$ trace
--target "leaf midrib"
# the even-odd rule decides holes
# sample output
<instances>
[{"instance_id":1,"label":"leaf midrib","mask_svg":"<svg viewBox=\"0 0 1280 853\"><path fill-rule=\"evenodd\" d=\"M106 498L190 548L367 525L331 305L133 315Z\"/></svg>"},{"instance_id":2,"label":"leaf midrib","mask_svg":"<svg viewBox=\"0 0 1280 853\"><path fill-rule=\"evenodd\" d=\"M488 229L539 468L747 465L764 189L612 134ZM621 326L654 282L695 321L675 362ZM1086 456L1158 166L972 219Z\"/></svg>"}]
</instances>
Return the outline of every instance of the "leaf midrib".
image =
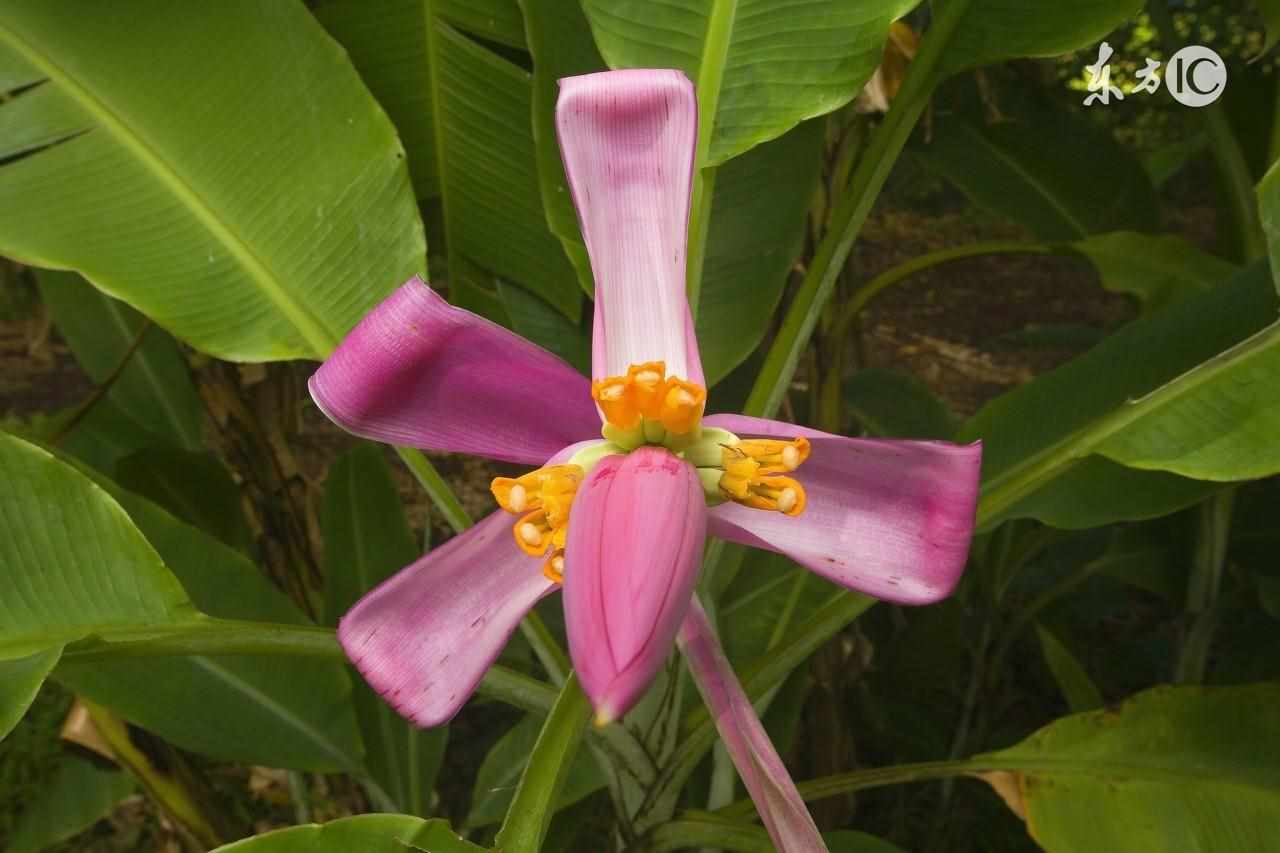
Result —
<instances>
[{"instance_id":1,"label":"leaf midrib","mask_svg":"<svg viewBox=\"0 0 1280 853\"><path fill-rule=\"evenodd\" d=\"M1052 758L1046 757L1006 757L995 755L974 758L969 763L974 771L1007 770L1027 774L1059 777L1068 776L1102 780L1119 776L1129 780L1170 784L1189 781L1257 792L1272 796L1280 792L1280 786L1271 786L1251 780L1217 775L1212 771L1205 772L1162 765Z\"/></svg>"},{"instance_id":2,"label":"leaf midrib","mask_svg":"<svg viewBox=\"0 0 1280 853\"><path fill-rule=\"evenodd\" d=\"M986 137L978 133L974 133L984 144L985 148L1010 170L1015 175L1020 178L1058 213L1068 225L1075 229L1078 238L1085 238L1090 233L1088 229L1048 187L1025 168L1023 164L1013 157L1006 151L993 143Z\"/></svg>"},{"instance_id":3,"label":"leaf midrib","mask_svg":"<svg viewBox=\"0 0 1280 853\"><path fill-rule=\"evenodd\" d=\"M281 720L319 748L324 753L334 759L336 764L349 772L360 770L360 763L344 752L320 731L275 699L208 657L192 656L187 659L195 666L203 669L246 697L254 704Z\"/></svg>"},{"instance_id":4,"label":"leaf midrib","mask_svg":"<svg viewBox=\"0 0 1280 853\"><path fill-rule=\"evenodd\" d=\"M166 186L240 264L265 297L290 321L297 332L314 350L317 356L326 356L336 344L336 339L308 307L292 299L277 277L247 242L240 237L158 151L118 116L101 100L52 59L24 40L21 35L0 22L0 38L51 80L55 82L87 113L153 174L159 182Z\"/></svg>"},{"instance_id":5,"label":"leaf midrib","mask_svg":"<svg viewBox=\"0 0 1280 853\"><path fill-rule=\"evenodd\" d=\"M1061 468L1092 453L1106 441L1138 420L1200 388L1205 383L1275 345L1280 345L1280 321L1277 321L1138 398L1112 409L1012 466L984 483L978 509L978 526L988 525L1005 511L1052 479ZM1151 466L1149 470L1168 470ZM1135 469L1140 467L1119 462Z\"/></svg>"}]
</instances>

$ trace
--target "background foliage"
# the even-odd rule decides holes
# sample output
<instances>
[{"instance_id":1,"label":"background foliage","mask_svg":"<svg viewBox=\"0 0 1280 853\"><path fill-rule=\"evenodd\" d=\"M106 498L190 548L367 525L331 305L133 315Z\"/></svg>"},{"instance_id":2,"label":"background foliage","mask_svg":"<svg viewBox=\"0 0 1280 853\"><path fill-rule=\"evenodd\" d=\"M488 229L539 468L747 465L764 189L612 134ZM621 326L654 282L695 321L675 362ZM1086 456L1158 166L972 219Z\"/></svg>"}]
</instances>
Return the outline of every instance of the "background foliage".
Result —
<instances>
[{"instance_id":1,"label":"background foliage","mask_svg":"<svg viewBox=\"0 0 1280 853\"><path fill-rule=\"evenodd\" d=\"M676 66L696 83L701 113L690 239L689 291L715 409L775 415L841 433L985 442L979 534L959 593L937 606L904 611L835 588L775 556L712 545L699 589L741 678L834 850L1277 850L1280 764L1277 531L1280 334L1274 257L1280 247L1274 3L1009 0L724 2L720 0L341 0L193 3L0 0L0 235L3 347L0 524L0 837L7 850L486 850L584 850L771 849L678 660L624 725L586 732L558 698L567 677L558 604L540 605L453 725L421 732L394 715L342 660L331 626L362 593L488 508L487 478L506 469L358 443L327 428L307 399L303 379L367 310L412 274L587 370L592 283L552 130L557 78L607 67ZM1112 80L1128 90L1143 62L1196 42L1217 48L1230 67L1225 98L1196 111L1160 92L1086 109L1087 72L1104 38L1116 49ZM545 814L524 796L544 779Z\"/></svg>"}]
</instances>

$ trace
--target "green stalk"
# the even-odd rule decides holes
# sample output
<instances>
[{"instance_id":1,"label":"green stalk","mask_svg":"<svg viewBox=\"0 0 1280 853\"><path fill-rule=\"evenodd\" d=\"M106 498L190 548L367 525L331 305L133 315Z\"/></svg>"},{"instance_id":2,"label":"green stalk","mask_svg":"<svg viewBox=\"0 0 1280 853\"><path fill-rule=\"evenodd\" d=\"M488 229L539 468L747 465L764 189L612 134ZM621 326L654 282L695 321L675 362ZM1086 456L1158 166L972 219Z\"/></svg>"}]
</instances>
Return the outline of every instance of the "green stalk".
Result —
<instances>
[{"instance_id":1,"label":"green stalk","mask_svg":"<svg viewBox=\"0 0 1280 853\"><path fill-rule=\"evenodd\" d=\"M1266 256L1267 248L1255 195L1254 182L1238 138L1231 126L1221 100L1194 111L1203 119L1210 142L1210 149L1222 177L1232 220L1238 228L1238 244L1246 261L1252 261ZM1148 5L1148 13L1168 51L1172 54L1178 43L1178 36L1173 17L1164 0L1153 0Z\"/></svg>"},{"instance_id":2,"label":"green stalk","mask_svg":"<svg viewBox=\"0 0 1280 853\"><path fill-rule=\"evenodd\" d=\"M884 290L901 282L926 269L959 260L980 256L1003 254L1050 254L1070 251L1068 247L1059 247L1051 244L1010 241L987 241L938 250L913 258L886 271L862 284L842 306L833 330L832 338L839 341L845 337L850 326L872 298Z\"/></svg>"},{"instance_id":3,"label":"green stalk","mask_svg":"<svg viewBox=\"0 0 1280 853\"><path fill-rule=\"evenodd\" d=\"M169 626L149 626L142 638L113 641L95 637L75 643L64 651L60 663L100 662L124 658L179 656L259 655L312 657L345 661L345 654L337 642L333 629L307 625L293 625L207 618L192 622ZM544 683L495 664L486 674L478 688L479 693L529 712L544 715L550 712L555 700L555 691Z\"/></svg>"},{"instance_id":4,"label":"green stalk","mask_svg":"<svg viewBox=\"0 0 1280 853\"><path fill-rule=\"evenodd\" d=\"M883 786L943 779L976 772L1001 769L1012 762L988 762L972 759L964 760L927 762L855 771L811 780L797 784L797 788L804 800L808 802ZM716 816L735 819L747 817L755 811L754 804L747 798L714 812Z\"/></svg>"},{"instance_id":5,"label":"green stalk","mask_svg":"<svg viewBox=\"0 0 1280 853\"><path fill-rule=\"evenodd\" d=\"M716 168L706 166L714 129L714 123L723 80L730 36L736 15L737 0L713 0L703 44L703 52L696 82L696 92L698 104L698 136L694 162L694 170L687 249L687 292L691 315L695 323L697 318L716 173Z\"/></svg>"},{"instance_id":6,"label":"green stalk","mask_svg":"<svg viewBox=\"0 0 1280 853\"><path fill-rule=\"evenodd\" d=\"M396 446L396 451L427 494L431 501L455 533L460 533L470 527L473 523L453 492L432 464L419 449Z\"/></svg>"},{"instance_id":7,"label":"green stalk","mask_svg":"<svg viewBox=\"0 0 1280 853\"><path fill-rule=\"evenodd\" d=\"M256 655L314 657L345 660L332 628L228 619L203 618L189 622L170 625L153 626L134 632L134 638L111 640L96 636L73 644L64 651L61 661L65 663L82 663L124 658L174 656Z\"/></svg>"},{"instance_id":8,"label":"green stalk","mask_svg":"<svg viewBox=\"0 0 1280 853\"><path fill-rule=\"evenodd\" d=\"M872 135L866 151L855 170L848 189L833 212L828 232L822 241L767 356L744 410L747 414L768 417L775 414L821 312L831 296L840 271L865 220L940 77L939 64L950 37L966 13L970 0L952 0L937 10L933 25L926 34L920 51L909 67L904 82L888 113Z\"/></svg>"},{"instance_id":9,"label":"green stalk","mask_svg":"<svg viewBox=\"0 0 1280 853\"><path fill-rule=\"evenodd\" d=\"M590 703L578 685L576 675L570 675L539 735L521 778L503 824L495 839L495 848L506 853L539 853L557 802L591 713Z\"/></svg>"},{"instance_id":10,"label":"green stalk","mask_svg":"<svg viewBox=\"0 0 1280 853\"><path fill-rule=\"evenodd\" d=\"M209 810L207 805L188 788L177 774L160 769L130 738L125 721L106 708L82 697L81 701L88 712L94 727L110 748L115 759L139 781L150 796L180 828L182 832L204 850L220 846L224 840L216 825L219 821Z\"/></svg>"},{"instance_id":11,"label":"green stalk","mask_svg":"<svg viewBox=\"0 0 1280 853\"><path fill-rule=\"evenodd\" d=\"M1174 682L1180 684L1197 684L1202 683L1219 617L1218 601L1230 532L1235 493L1235 488L1227 488L1204 501L1197 508L1197 528L1194 557L1189 581L1185 613L1192 621L1183 643L1175 669Z\"/></svg>"}]
</instances>

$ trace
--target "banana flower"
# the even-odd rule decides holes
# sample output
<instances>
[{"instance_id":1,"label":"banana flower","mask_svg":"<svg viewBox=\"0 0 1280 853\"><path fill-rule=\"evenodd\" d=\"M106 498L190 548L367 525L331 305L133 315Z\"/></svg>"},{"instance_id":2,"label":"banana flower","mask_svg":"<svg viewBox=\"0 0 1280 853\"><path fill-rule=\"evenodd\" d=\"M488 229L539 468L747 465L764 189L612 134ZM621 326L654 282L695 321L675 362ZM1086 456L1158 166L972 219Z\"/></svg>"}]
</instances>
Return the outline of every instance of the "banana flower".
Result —
<instances>
[{"instance_id":1,"label":"banana flower","mask_svg":"<svg viewBox=\"0 0 1280 853\"><path fill-rule=\"evenodd\" d=\"M542 597L562 588L570 655L601 724L617 719L636 703L665 661L689 612L706 535L784 554L831 581L888 601L922 605L948 596L963 570L972 530L981 452L979 445L849 438L772 420L735 415L705 415L706 387L685 293L685 255L697 114L692 85L679 71L628 70L563 79L556 122L566 170L592 266L596 287L590 381L553 355L484 318L453 307L415 277L360 321L309 382L318 407L342 428L369 439L538 466L526 475L492 481L500 509L368 593L341 619L338 638L359 671L400 713L422 726L445 724L462 707L523 617ZM694 625L685 636L706 663L708 633Z\"/></svg>"}]
</instances>

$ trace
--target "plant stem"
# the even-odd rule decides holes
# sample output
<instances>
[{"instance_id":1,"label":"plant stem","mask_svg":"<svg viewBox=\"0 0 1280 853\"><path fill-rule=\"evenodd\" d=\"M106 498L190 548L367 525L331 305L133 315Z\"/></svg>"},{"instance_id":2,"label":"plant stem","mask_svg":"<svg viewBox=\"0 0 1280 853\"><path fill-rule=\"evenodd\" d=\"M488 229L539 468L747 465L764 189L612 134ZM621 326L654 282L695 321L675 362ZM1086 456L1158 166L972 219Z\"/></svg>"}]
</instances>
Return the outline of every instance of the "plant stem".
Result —
<instances>
[{"instance_id":1,"label":"plant stem","mask_svg":"<svg viewBox=\"0 0 1280 853\"><path fill-rule=\"evenodd\" d=\"M396 451L427 494L431 501L455 533L460 533L473 525L472 521L454 493L424 454L417 449L397 446Z\"/></svg>"},{"instance_id":2,"label":"plant stem","mask_svg":"<svg viewBox=\"0 0 1280 853\"><path fill-rule=\"evenodd\" d=\"M1219 617L1218 602L1233 512L1235 488L1227 488L1207 499L1196 508L1197 528L1194 560L1189 580L1185 611L1192 621L1181 648L1174 675L1174 682L1180 684L1197 684L1202 683Z\"/></svg>"},{"instance_id":3,"label":"plant stem","mask_svg":"<svg viewBox=\"0 0 1280 853\"><path fill-rule=\"evenodd\" d=\"M590 704L579 686L575 675L570 675L539 735L517 788L503 824L495 839L495 847L506 853L538 853L591 712Z\"/></svg>"},{"instance_id":4,"label":"plant stem","mask_svg":"<svg viewBox=\"0 0 1280 853\"><path fill-rule=\"evenodd\" d=\"M965 14L971 0L952 0L936 11L934 21L908 71L888 113L876 129L852 177L849 188L833 212L831 222L767 356L744 410L747 414L768 417L776 413L819 316L834 290L835 282L861 228L940 77L938 65L951 36Z\"/></svg>"},{"instance_id":5,"label":"plant stem","mask_svg":"<svg viewBox=\"0 0 1280 853\"><path fill-rule=\"evenodd\" d=\"M215 826L215 820L204 811L204 807L176 777L158 769L146 755L130 739L126 723L106 708L81 697L81 701L88 712L95 728L110 748L116 760L140 782L150 796L177 825L204 849L215 848L224 842Z\"/></svg>"},{"instance_id":6,"label":"plant stem","mask_svg":"<svg viewBox=\"0 0 1280 853\"><path fill-rule=\"evenodd\" d=\"M1064 253L1069 251L1069 247L1051 244L1010 241L986 241L934 251L911 259L882 273L862 284L842 306L832 332L833 339L842 340L853 323L869 301L882 291L909 278L925 269L963 259L981 256L1003 254L1043 254Z\"/></svg>"},{"instance_id":7,"label":"plant stem","mask_svg":"<svg viewBox=\"0 0 1280 853\"><path fill-rule=\"evenodd\" d=\"M1218 166L1232 219L1238 230L1237 243L1246 262L1265 257L1267 250L1254 189L1254 181L1242 148L1220 100L1195 111L1203 120L1210 143L1209 148ZM1166 0L1152 0L1148 5L1148 13L1170 55L1177 49L1178 35L1172 14L1166 4Z\"/></svg>"},{"instance_id":8,"label":"plant stem","mask_svg":"<svg viewBox=\"0 0 1280 853\"><path fill-rule=\"evenodd\" d=\"M332 629L307 625L292 625L206 618L193 622L170 626L147 626L144 637L138 639L106 640L96 637L75 643L64 651L60 663L85 663L137 657L251 655L316 657L342 661L346 659ZM555 699L555 691L544 683L496 664L489 669L478 688L479 693L529 712L544 715L550 712Z\"/></svg>"},{"instance_id":9,"label":"plant stem","mask_svg":"<svg viewBox=\"0 0 1280 853\"><path fill-rule=\"evenodd\" d=\"M697 321L706 249L717 168L707 164L715 124L731 33L736 16L737 0L712 0L696 84L698 111L698 136L696 145L687 250L687 292L692 320Z\"/></svg>"},{"instance_id":10,"label":"plant stem","mask_svg":"<svg viewBox=\"0 0 1280 853\"><path fill-rule=\"evenodd\" d=\"M988 770L1001 769L999 762L987 762L967 760L927 762L854 771L811 780L797 784L797 788L804 800L808 802L868 789L891 785L951 778L960 775ZM754 804L749 799L739 801L716 812L717 817L740 818L750 815L755 809Z\"/></svg>"},{"instance_id":11,"label":"plant stem","mask_svg":"<svg viewBox=\"0 0 1280 853\"><path fill-rule=\"evenodd\" d=\"M102 382L97 385L66 421L49 440L50 445L58 446L109 392L129 364L144 341L153 324L150 320L145 318L134 339L111 372Z\"/></svg>"},{"instance_id":12,"label":"plant stem","mask_svg":"<svg viewBox=\"0 0 1280 853\"><path fill-rule=\"evenodd\" d=\"M171 656L267 655L276 656L317 657L346 660L333 629L318 626L270 623L228 619L203 618L173 625L149 626L136 632L133 638L113 640L96 636L68 646L61 659L66 663L82 663L124 658Z\"/></svg>"}]
</instances>

